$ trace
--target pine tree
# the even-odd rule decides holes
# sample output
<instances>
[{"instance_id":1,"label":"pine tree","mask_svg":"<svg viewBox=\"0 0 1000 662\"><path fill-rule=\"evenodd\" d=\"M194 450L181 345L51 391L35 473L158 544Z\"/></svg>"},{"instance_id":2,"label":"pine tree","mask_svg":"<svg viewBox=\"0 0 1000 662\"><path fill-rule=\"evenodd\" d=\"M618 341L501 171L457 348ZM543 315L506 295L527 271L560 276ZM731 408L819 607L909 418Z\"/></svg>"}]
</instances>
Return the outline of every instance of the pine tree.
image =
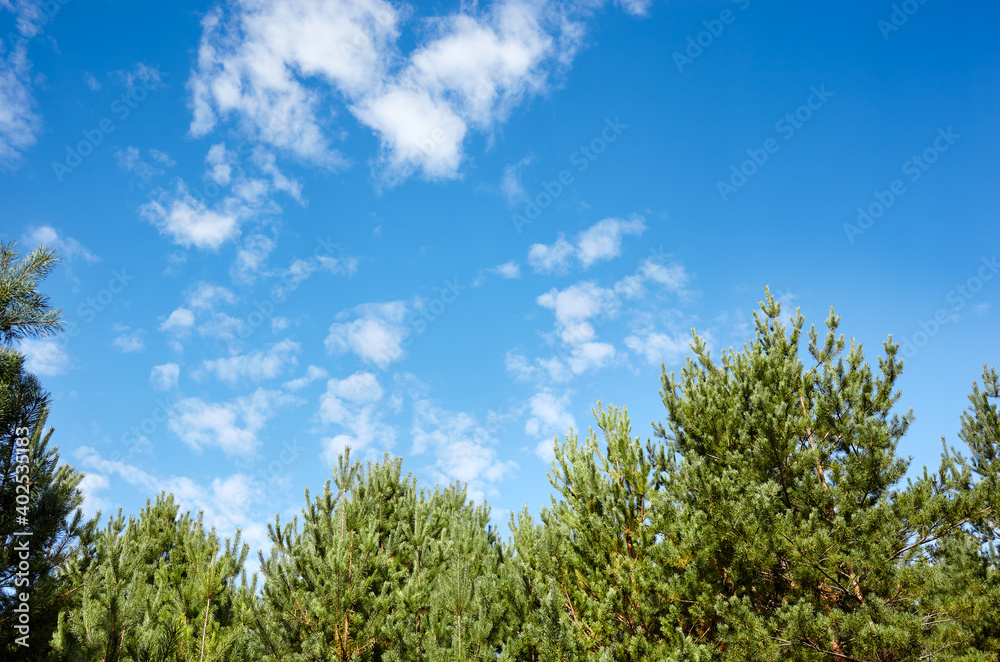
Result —
<instances>
[{"instance_id":1,"label":"pine tree","mask_svg":"<svg viewBox=\"0 0 1000 662\"><path fill-rule=\"evenodd\" d=\"M49 275L60 261L57 252L42 245L21 259L15 241L0 245L0 344L9 345L18 339L50 335L61 330L60 311L50 308L48 297L38 290L38 283Z\"/></svg>"},{"instance_id":2,"label":"pine tree","mask_svg":"<svg viewBox=\"0 0 1000 662\"><path fill-rule=\"evenodd\" d=\"M604 408L599 402L594 414L605 441L603 449L593 429L582 445L572 430L563 443L557 443L550 480L556 491L550 508L541 509L542 528L536 529L527 513L511 523L524 585L533 585L536 607L523 615L522 644L529 643L531 659L664 660L685 648L684 640L669 627L672 592L665 589L681 567L674 542L674 507L657 488L654 447L644 446L632 434L627 409ZM553 614L554 604L561 606L562 619Z\"/></svg>"},{"instance_id":3,"label":"pine tree","mask_svg":"<svg viewBox=\"0 0 1000 662\"><path fill-rule=\"evenodd\" d=\"M423 648L429 660L493 661L502 650L502 642L506 639L509 623L505 617L503 602L499 600L502 578L500 569L504 561L505 551L493 528L489 526L490 510L485 504L475 505L468 502L465 487L455 484L433 494L421 504L428 517L435 518L443 523L436 545L436 567L429 601L428 622Z\"/></svg>"},{"instance_id":4,"label":"pine tree","mask_svg":"<svg viewBox=\"0 0 1000 662\"><path fill-rule=\"evenodd\" d=\"M960 436L971 456L967 459L956 449L945 446L937 485L923 483L915 493L922 502L907 504L926 512L918 543L937 534L926 518L936 519L966 515L947 537L923 543L928 547L928 560L936 565L937 572L929 573L927 597L923 599L935 620L949 625L939 628L930 644L931 649L943 651L938 657L981 662L1000 659L1000 558L997 548L999 525L996 505L1000 483L1000 412L995 401L1000 399L1000 380L995 369L984 366L982 389L974 383L968 410L962 414ZM939 493L951 493L951 499L940 498Z\"/></svg>"},{"instance_id":5,"label":"pine tree","mask_svg":"<svg viewBox=\"0 0 1000 662\"><path fill-rule=\"evenodd\" d=\"M574 611L567 606L566 590L566 573L560 574L564 566L569 542L556 532L556 527L536 524L526 507L515 517L512 513L509 524L512 534L511 551L502 569L503 579L501 594L509 627L503 648L502 661L556 662L586 659L582 629L574 618Z\"/></svg>"},{"instance_id":6,"label":"pine tree","mask_svg":"<svg viewBox=\"0 0 1000 662\"><path fill-rule=\"evenodd\" d=\"M504 554L494 531L488 527L489 508L468 503L464 486L418 492L413 475L401 476L401 458L363 465L351 461L349 450L341 457L322 493L310 501L308 490L301 529L297 518L283 526L277 517L269 532L273 545L270 557L260 559L265 582L257 622L268 660L370 660L403 662L433 660L494 660L506 635L497 582Z\"/></svg>"},{"instance_id":7,"label":"pine tree","mask_svg":"<svg viewBox=\"0 0 1000 662\"><path fill-rule=\"evenodd\" d=\"M606 443L600 444L593 430L582 445L572 433L558 446L550 477L557 494L536 527L526 512L511 523L515 553L507 602L523 618L503 653L509 660L848 660L997 660L1000 586L997 564L998 416L994 400L1000 395L995 370L984 371L983 390L975 385L960 437L970 449L971 460L946 447L939 469L903 483L909 463L896 452L913 416L893 412L901 395L894 388L903 366L890 336L877 375L865 361L861 346L838 335L839 319L831 309L824 340L811 328L804 354L801 343L804 320L797 312L789 329L782 322L780 305L767 293L756 319L756 335L740 352L730 349L716 363L696 333L689 358L679 377L663 372L661 393L667 416L665 424L654 424L655 439L644 446L632 436L627 411L599 406L595 414Z\"/></svg>"},{"instance_id":8,"label":"pine tree","mask_svg":"<svg viewBox=\"0 0 1000 662\"><path fill-rule=\"evenodd\" d=\"M960 639L956 622L933 610L931 586L944 580L945 569L934 556L967 539L966 531L996 517L987 497L998 466L980 460L981 481L974 485L963 462L945 454L941 472L901 485L908 463L896 451L913 415L891 412L900 395L894 388L903 366L890 337L879 360L879 377L865 362L861 346L852 341L846 356L843 336L836 335L840 320L831 309L824 343L812 328L807 351L814 364L807 370L799 359L802 318L797 312L790 330L781 323L780 306L768 293L756 318L756 335L739 354L731 350L714 363L700 338L694 338L695 359L689 359L679 379L664 372L662 396L668 415L667 427L657 426L657 435L666 442L656 464L667 478L661 484L677 507L676 540L685 571L667 586L677 597L677 627L691 634L704 653L720 659L805 660L909 660L958 653L938 643ZM995 457L996 437L980 442L977 457Z\"/></svg>"},{"instance_id":9,"label":"pine tree","mask_svg":"<svg viewBox=\"0 0 1000 662\"><path fill-rule=\"evenodd\" d=\"M249 610L250 590L242 581L243 565L249 548L240 544L239 535L222 543L213 530L206 530L200 516L195 520L187 512L181 516L172 496L161 494L152 505L149 501L138 517L124 518L120 511L96 537L93 561L86 570L73 577L81 597L80 608L60 614L58 631L53 641L60 660L103 660L107 662L139 662L150 660L235 662L254 659L255 643L244 610Z\"/></svg>"},{"instance_id":10,"label":"pine tree","mask_svg":"<svg viewBox=\"0 0 1000 662\"><path fill-rule=\"evenodd\" d=\"M366 472L358 462L351 463L348 449L334 469L333 488L328 480L321 494L311 501L307 490L301 531L297 519L282 526L278 515L268 531L273 546L269 558L261 557L261 569L265 578L258 624L268 660L370 660L374 650L385 644L384 629L392 603L392 592L402 584L400 573L408 555L402 533L413 516L415 484L411 478L400 479L400 461L369 464Z\"/></svg>"},{"instance_id":11,"label":"pine tree","mask_svg":"<svg viewBox=\"0 0 1000 662\"><path fill-rule=\"evenodd\" d=\"M27 337L42 336L59 330L59 311L49 309L48 300L36 287L58 261L55 253L44 248L37 249L20 262L13 243L0 247L0 582L5 588L0 594L0 652L23 660L44 659L59 611L71 607L76 597L65 578L84 560L88 540L94 529L93 521L85 521L79 508L83 498L78 486L83 476L68 465L60 463L57 449L50 445L53 429L45 430L50 398L35 376L25 370L24 357L9 346L12 341ZM29 634L25 640L14 625L20 622L21 593L27 595Z\"/></svg>"}]
</instances>

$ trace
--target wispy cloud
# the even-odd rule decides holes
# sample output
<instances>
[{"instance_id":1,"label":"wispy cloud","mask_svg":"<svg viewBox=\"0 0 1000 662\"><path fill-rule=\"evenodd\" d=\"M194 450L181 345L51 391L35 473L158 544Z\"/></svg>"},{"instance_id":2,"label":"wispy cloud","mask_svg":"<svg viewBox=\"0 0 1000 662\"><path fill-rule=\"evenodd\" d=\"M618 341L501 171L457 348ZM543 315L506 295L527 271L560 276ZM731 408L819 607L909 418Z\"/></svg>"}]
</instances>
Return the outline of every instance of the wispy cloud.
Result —
<instances>
[{"instance_id":1,"label":"wispy cloud","mask_svg":"<svg viewBox=\"0 0 1000 662\"><path fill-rule=\"evenodd\" d=\"M151 369L150 382L157 390L169 390L177 387L180 373L180 368L178 364L174 363L168 363L155 366Z\"/></svg>"},{"instance_id":2,"label":"wispy cloud","mask_svg":"<svg viewBox=\"0 0 1000 662\"><path fill-rule=\"evenodd\" d=\"M55 340L47 338L28 338L20 340L19 349L25 357L25 367L27 371L40 376L56 376L62 374L70 368L70 358L64 346Z\"/></svg>"},{"instance_id":3,"label":"wispy cloud","mask_svg":"<svg viewBox=\"0 0 1000 662\"><path fill-rule=\"evenodd\" d=\"M432 452L435 458L433 470L434 478L442 482L460 481L468 484L470 496L473 500L482 501L487 493L495 494L497 482L518 469L517 463L511 460L501 460L497 451L498 441L490 430L469 413L446 410L427 399L419 399L412 404L414 413L411 431L413 439L412 452L418 456L427 452Z\"/></svg>"},{"instance_id":4,"label":"wispy cloud","mask_svg":"<svg viewBox=\"0 0 1000 662\"><path fill-rule=\"evenodd\" d=\"M50 225L45 225L31 229L24 235L23 240L26 248L31 249L41 245L57 249L63 259L70 260L79 258L89 263L97 262L100 258L74 238L66 236Z\"/></svg>"},{"instance_id":5,"label":"wispy cloud","mask_svg":"<svg viewBox=\"0 0 1000 662\"><path fill-rule=\"evenodd\" d=\"M530 416L525 425L525 433L532 437L540 439L535 448L535 453L542 459L550 462L554 459L553 440L568 435L571 429L577 428L574 416L569 411L569 394L556 395L548 391L543 391L535 394L529 401Z\"/></svg>"},{"instance_id":6,"label":"wispy cloud","mask_svg":"<svg viewBox=\"0 0 1000 662\"><path fill-rule=\"evenodd\" d=\"M357 372L343 379L329 379L326 391L321 397L317 418L322 424L338 426L343 432L323 440L323 459L332 464L340 453L348 446L357 451L368 448L374 444L385 450L393 444L396 434L396 429L382 420L385 408L381 402L384 392L375 374L368 372Z\"/></svg>"},{"instance_id":7,"label":"wispy cloud","mask_svg":"<svg viewBox=\"0 0 1000 662\"><path fill-rule=\"evenodd\" d=\"M168 427L178 438L195 452L201 452L207 448L217 448L230 457L245 457L255 452L259 444L258 434L279 409L298 402L297 398L281 391L258 388L254 393L226 402L208 402L196 397L182 398L176 403L169 416Z\"/></svg>"},{"instance_id":8,"label":"wispy cloud","mask_svg":"<svg viewBox=\"0 0 1000 662\"><path fill-rule=\"evenodd\" d=\"M561 234L553 244L534 244L529 248L528 261L536 273L551 273L560 274L567 273L575 263L585 270L597 263L619 257L622 252L622 237L628 235L641 235L646 229L644 220L639 216L627 221L613 218L605 219L578 234L573 242L568 241Z\"/></svg>"},{"instance_id":9,"label":"wispy cloud","mask_svg":"<svg viewBox=\"0 0 1000 662\"><path fill-rule=\"evenodd\" d=\"M333 146L333 137L343 129L330 122L329 106L343 103L356 119L376 132L382 148L377 167L387 180L403 179L416 171L431 179L457 177L464 158L464 144L471 131L489 133L527 98L548 90L554 77L568 68L583 42L586 21L601 2L527 3L516 0L498 0L481 11L474 4L426 23L429 28L412 52L401 54L398 46L407 14L384 0L265 0L206 15L196 66L189 82L192 98L192 135L203 136L214 130L220 120L236 117L255 139L327 168L345 165L346 160ZM642 14L647 2L633 1L622 4L630 14Z\"/></svg>"},{"instance_id":10,"label":"wispy cloud","mask_svg":"<svg viewBox=\"0 0 1000 662\"><path fill-rule=\"evenodd\" d=\"M257 383L275 378L297 365L297 355L301 348L299 343L286 339L273 345L265 350L255 350L245 354L204 361L202 365L205 370L231 386L247 383Z\"/></svg>"},{"instance_id":11,"label":"wispy cloud","mask_svg":"<svg viewBox=\"0 0 1000 662\"><path fill-rule=\"evenodd\" d=\"M325 342L329 352L340 354L350 352L355 354L365 361L383 369L404 356L403 343L410 331L404 320L409 308L405 301L393 301L391 302L362 304L349 311L345 311L337 316L341 321L332 324Z\"/></svg>"},{"instance_id":12,"label":"wispy cloud","mask_svg":"<svg viewBox=\"0 0 1000 662\"><path fill-rule=\"evenodd\" d=\"M144 339L145 333L142 329L133 329L127 325L115 324L112 329L117 335L112 341L112 347L117 351L123 353L135 353L142 352L145 348L145 343Z\"/></svg>"}]
</instances>

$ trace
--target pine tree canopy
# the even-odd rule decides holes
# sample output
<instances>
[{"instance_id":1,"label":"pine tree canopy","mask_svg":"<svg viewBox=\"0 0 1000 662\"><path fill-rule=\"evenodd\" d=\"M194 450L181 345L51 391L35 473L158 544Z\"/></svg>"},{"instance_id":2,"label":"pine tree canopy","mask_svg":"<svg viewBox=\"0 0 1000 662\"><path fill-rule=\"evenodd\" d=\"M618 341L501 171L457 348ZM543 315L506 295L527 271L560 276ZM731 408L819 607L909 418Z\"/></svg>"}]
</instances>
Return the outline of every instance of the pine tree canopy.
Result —
<instances>
[{"instance_id":1,"label":"pine tree canopy","mask_svg":"<svg viewBox=\"0 0 1000 662\"><path fill-rule=\"evenodd\" d=\"M84 519L80 507L84 499L78 487L84 476L60 460L57 447L50 445L53 429L45 430L50 399L37 377L26 370L24 356L9 346L16 339L49 335L59 329L58 312L50 309L47 298L37 290L37 283L49 273L58 260L54 252L44 248L35 249L21 262L13 244L0 245L0 513L0 627L0 657L22 660L48 659L47 645L60 614L76 607L76 596L67 579L79 563L94 525ZM25 603L30 607L30 632L17 630Z\"/></svg>"},{"instance_id":2,"label":"pine tree canopy","mask_svg":"<svg viewBox=\"0 0 1000 662\"><path fill-rule=\"evenodd\" d=\"M80 516L79 474L59 461L45 431L48 396L15 351L0 350L5 508L15 509L13 439L30 429L35 541L48 541L31 559L33 589L43 607L32 612L43 640L24 657L5 625L3 646L29 660L175 661L502 662L820 661L871 662L926 660L981 662L1000 660L1000 586L997 497L1000 492L1000 376L987 365L971 392L956 445L944 443L938 467L915 472L905 453L912 412L899 409L900 347L889 336L873 365L859 344L839 334L840 318L831 310L823 332L805 328L802 315L782 316L781 305L766 291L749 342L712 357L705 340L693 332L692 355L678 373L662 370L660 395L666 412L645 441L634 433L627 408L596 403L596 428L554 441L551 503L535 517L526 509L511 517L507 540L490 525L490 506L470 500L462 483L421 489L398 456L361 464L344 451L319 494L306 493L302 514L284 523L278 515L268 529L270 549L259 554L260 575L246 579L247 548L238 531L225 540L164 493L128 519L120 511L100 530ZM12 581L12 524L0 525L5 582ZM6 592L0 617L10 624L13 597Z\"/></svg>"},{"instance_id":3,"label":"pine tree canopy","mask_svg":"<svg viewBox=\"0 0 1000 662\"><path fill-rule=\"evenodd\" d=\"M910 465L897 451L913 415L892 411L900 396L894 387L903 366L890 336L875 373L865 361L861 346L838 335L839 319L831 310L823 337L812 327L802 348L803 318L797 313L789 327L782 323L780 305L768 294L756 318L756 336L739 351L729 350L713 361L702 338L693 336L693 353L679 375L663 373L661 395L667 414L665 424L654 424L655 443L633 439L625 410L600 408L595 414L605 441L602 447L593 431L582 445L572 433L557 449L551 480L560 498L542 512L545 533L530 536L523 522L515 532L519 553L540 557L537 539L554 535L552 561L538 557L536 582L552 572L577 644L593 660L721 659L822 660L997 659L996 489L997 481L997 374L984 367L983 388L975 387L961 433L972 459L946 447L938 471L902 481Z\"/></svg>"}]
</instances>

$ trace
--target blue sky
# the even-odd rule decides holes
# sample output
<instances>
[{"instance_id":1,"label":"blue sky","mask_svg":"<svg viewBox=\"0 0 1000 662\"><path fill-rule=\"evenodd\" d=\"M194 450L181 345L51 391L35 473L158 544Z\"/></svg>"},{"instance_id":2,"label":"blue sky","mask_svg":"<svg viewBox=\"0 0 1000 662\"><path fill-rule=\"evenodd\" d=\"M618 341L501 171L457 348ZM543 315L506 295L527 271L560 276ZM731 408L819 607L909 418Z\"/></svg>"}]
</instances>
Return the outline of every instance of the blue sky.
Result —
<instances>
[{"instance_id":1,"label":"blue sky","mask_svg":"<svg viewBox=\"0 0 1000 662\"><path fill-rule=\"evenodd\" d=\"M525 2L398 4L377 0L133 3L0 1L0 232L26 249L43 242L61 249L64 264L44 285L69 322L65 335L21 346L53 395L52 425L63 457L84 472L88 510L137 512L147 498L167 489L225 532L240 527L253 545L264 544L266 522L301 509L303 489L319 490L344 445L362 459L397 453L425 486L459 480L492 505L503 532L509 512L548 503L551 438L590 427L595 402L628 406L638 436L664 415L658 392L661 361L674 371L683 365L692 326L718 350L746 341L765 285L821 328L831 304L873 360L888 333L907 342L902 404L918 416L899 451L936 467L942 434L954 443L967 394L983 363L1000 364L997 334L1000 86L999 10L993 3L848 2L823 4L739 2Z\"/></svg>"}]
</instances>

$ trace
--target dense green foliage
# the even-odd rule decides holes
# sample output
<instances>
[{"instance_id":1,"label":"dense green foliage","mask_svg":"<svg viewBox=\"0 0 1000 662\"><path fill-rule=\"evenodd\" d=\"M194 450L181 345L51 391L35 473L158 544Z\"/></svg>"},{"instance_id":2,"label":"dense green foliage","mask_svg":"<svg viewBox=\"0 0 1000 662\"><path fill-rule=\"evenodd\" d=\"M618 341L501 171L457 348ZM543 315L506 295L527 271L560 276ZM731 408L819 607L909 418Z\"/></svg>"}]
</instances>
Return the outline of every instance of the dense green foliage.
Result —
<instances>
[{"instance_id":1,"label":"dense green foliage","mask_svg":"<svg viewBox=\"0 0 1000 662\"><path fill-rule=\"evenodd\" d=\"M46 298L37 288L59 260L53 252L40 247L21 260L13 242L0 247L0 514L0 652L0 658L25 660L46 659L46 643L52 636L59 613L76 608L75 595L66 577L74 571L95 524L85 521L79 509L83 498L78 488L82 475L60 461L57 449L49 444L54 430L45 428L50 398L35 376L26 371L24 357L10 346L19 338L44 336L60 329L59 311L51 309ZM24 609L30 610L30 632L17 630Z\"/></svg>"},{"instance_id":2,"label":"dense green foliage","mask_svg":"<svg viewBox=\"0 0 1000 662\"><path fill-rule=\"evenodd\" d=\"M261 558L265 581L258 619L267 659L280 660L494 660L508 631L497 596L500 591L500 574L506 551L489 525L489 508L467 502L465 489L457 484L435 492L418 491L412 476L401 477L401 459L374 464L351 463L347 452L334 470L333 486L328 481L322 493L305 506L301 531L297 521L281 526L279 519L269 528L273 548L268 559Z\"/></svg>"},{"instance_id":3,"label":"dense green foliage","mask_svg":"<svg viewBox=\"0 0 1000 662\"><path fill-rule=\"evenodd\" d=\"M1000 377L986 366L961 419L961 450L945 445L938 469L914 473L899 449L913 414L896 412L902 363L890 336L873 370L858 344L845 342L832 309L822 335L796 314L788 327L770 293L762 303L752 340L713 359L696 334L692 354L679 374L663 372L661 394L666 416L646 442L635 436L626 409L597 405L596 430L555 443L552 503L535 518L526 509L510 519L511 537L503 540L490 524L490 508L470 501L462 484L420 490L398 457L361 465L345 451L320 494L306 497L301 517L269 526L270 550L260 556L260 574L247 582L240 534L225 540L162 493L136 517L113 516L101 530L79 514L81 475L60 461L45 426L49 398L10 342L55 331L60 321L36 287L56 259L43 249L19 262L12 246L2 248L0 286L0 507L0 570L5 586L0 607L2 659L101 660L105 662L289 660L294 661L623 661L796 660L807 661L1000 660L1000 580L997 497L1000 492ZM30 461L32 648L13 643L15 548L17 438L27 438Z\"/></svg>"},{"instance_id":4,"label":"dense green foliage","mask_svg":"<svg viewBox=\"0 0 1000 662\"><path fill-rule=\"evenodd\" d=\"M252 599L240 579L248 548L236 541L222 545L213 532L206 531L200 519L193 520L187 513L180 517L172 496L161 495L135 518L124 519L120 512L97 536L88 565L72 576L73 590L79 593L79 608L61 613L53 645L57 659L115 662L206 660L227 662L252 659L247 652L248 629L241 619Z\"/></svg>"}]
</instances>

